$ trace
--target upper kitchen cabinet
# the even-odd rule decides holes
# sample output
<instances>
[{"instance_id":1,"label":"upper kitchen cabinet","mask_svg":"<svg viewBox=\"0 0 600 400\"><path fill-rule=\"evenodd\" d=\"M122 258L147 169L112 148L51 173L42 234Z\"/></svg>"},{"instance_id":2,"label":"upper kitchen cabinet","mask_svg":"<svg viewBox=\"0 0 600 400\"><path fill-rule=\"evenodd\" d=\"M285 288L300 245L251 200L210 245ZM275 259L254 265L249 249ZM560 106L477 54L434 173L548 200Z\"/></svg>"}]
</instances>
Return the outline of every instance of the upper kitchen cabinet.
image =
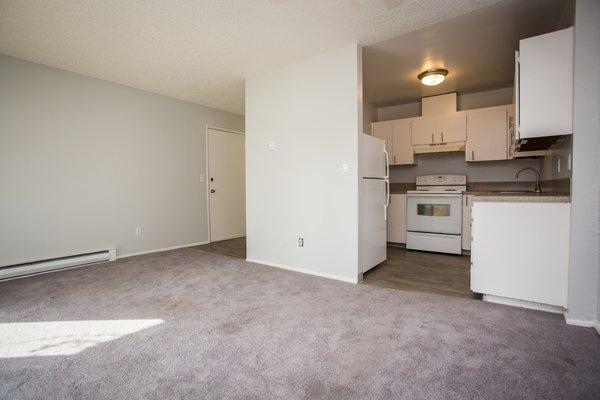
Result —
<instances>
[{"instance_id":1,"label":"upper kitchen cabinet","mask_svg":"<svg viewBox=\"0 0 600 400\"><path fill-rule=\"evenodd\" d=\"M572 134L573 74L573 27L562 30L526 39L520 40L519 49L516 59L516 69L515 74L517 133L519 139Z\"/></svg>"},{"instance_id":2,"label":"upper kitchen cabinet","mask_svg":"<svg viewBox=\"0 0 600 400\"><path fill-rule=\"evenodd\" d=\"M385 140L386 146L386 150L389 155L389 165L402 165L414 163L414 155L411 137L411 119L396 120L372 123L373 136Z\"/></svg>"},{"instance_id":3,"label":"upper kitchen cabinet","mask_svg":"<svg viewBox=\"0 0 600 400\"><path fill-rule=\"evenodd\" d=\"M510 131L510 111L511 105L471 110L467 111L467 135L465 157L466 161L479 161L502 160L510 159L510 144L511 140Z\"/></svg>"},{"instance_id":4,"label":"upper kitchen cabinet","mask_svg":"<svg viewBox=\"0 0 600 400\"><path fill-rule=\"evenodd\" d=\"M413 119L412 144L416 146L421 145L432 145L445 143L462 142L466 141L466 115L463 111L447 114L421 117Z\"/></svg>"},{"instance_id":5,"label":"upper kitchen cabinet","mask_svg":"<svg viewBox=\"0 0 600 400\"><path fill-rule=\"evenodd\" d=\"M466 138L466 112L453 112L455 113L446 114L437 116L439 136L439 142L442 143L465 142Z\"/></svg>"},{"instance_id":6,"label":"upper kitchen cabinet","mask_svg":"<svg viewBox=\"0 0 600 400\"><path fill-rule=\"evenodd\" d=\"M429 117L421 117L413 119L412 130L412 145L425 145L432 144L436 143L436 139L437 121L436 117L431 116Z\"/></svg>"},{"instance_id":7,"label":"upper kitchen cabinet","mask_svg":"<svg viewBox=\"0 0 600 400\"><path fill-rule=\"evenodd\" d=\"M390 164L395 165L414 164L414 152L412 147L411 130L412 120L408 119L392 121L392 159L390 160Z\"/></svg>"},{"instance_id":8,"label":"upper kitchen cabinet","mask_svg":"<svg viewBox=\"0 0 600 400\"><path fill-rule=\"evenodd\" d=\"M393 154L392 153L392 127L391 123L387 122L372 123L372 136L376 137L385 141L385 148L389 155Z\"/></svg>"}]
</instances>

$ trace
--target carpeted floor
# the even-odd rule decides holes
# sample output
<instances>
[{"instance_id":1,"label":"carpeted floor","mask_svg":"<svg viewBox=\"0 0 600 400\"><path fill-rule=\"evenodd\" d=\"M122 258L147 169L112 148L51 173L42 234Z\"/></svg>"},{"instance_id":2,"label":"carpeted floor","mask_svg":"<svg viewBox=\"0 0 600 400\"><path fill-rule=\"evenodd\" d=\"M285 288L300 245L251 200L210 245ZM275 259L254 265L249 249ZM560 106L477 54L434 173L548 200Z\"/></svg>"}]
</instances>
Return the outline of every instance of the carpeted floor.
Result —
<instances>
[{"instance_id":1,"label":"carpeted floor","mask_svg":"<svg viewBox=\"0 0 600 400\"><path fill-rule=\"evenodd\" d=\"M445 399L600 399L600 338L594 330L565 325L561 316L491 304L473 300L348 284L259 265L193 248L123 259L112 263L0 283L0 379L0 399Z\"/></svg>"}]
</instances>

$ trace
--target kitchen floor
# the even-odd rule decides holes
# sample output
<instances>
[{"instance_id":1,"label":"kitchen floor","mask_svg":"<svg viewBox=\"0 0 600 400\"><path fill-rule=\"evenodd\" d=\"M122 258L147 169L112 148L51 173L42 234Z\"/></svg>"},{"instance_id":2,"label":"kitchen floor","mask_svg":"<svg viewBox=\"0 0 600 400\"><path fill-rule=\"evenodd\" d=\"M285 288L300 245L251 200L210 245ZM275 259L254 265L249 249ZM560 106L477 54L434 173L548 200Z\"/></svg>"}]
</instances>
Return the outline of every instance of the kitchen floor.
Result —
<instances>
[{"instance_id":1,"label":"kitchen floor","mask_svg":"<svg viewBox=\"0 0 600 400\"><path fill-rule=\"evenodd\" d=\"M470 256L463 256L415 251L397 247L388 247L388 260L363 275L363 284L379 287L438 294L463 298L474 298L474 294L470 290ZM246 259L246 238L242 237L198 246L201 250L216 254L242 259Z\"/></svg>"},{"instance_id":2,"label":"kitchen floor","mask_svg":"<svg viewBox=\"0 0 600 400\"><path fill-rule=\"evenodd\" d=\"M364 274L362 283L372 286L430 293L465 298L475 298L474 294L470 290L470 256L464 256L408 250L397 247L388 247L387 260Z\"/></svg>"}]
</instances>

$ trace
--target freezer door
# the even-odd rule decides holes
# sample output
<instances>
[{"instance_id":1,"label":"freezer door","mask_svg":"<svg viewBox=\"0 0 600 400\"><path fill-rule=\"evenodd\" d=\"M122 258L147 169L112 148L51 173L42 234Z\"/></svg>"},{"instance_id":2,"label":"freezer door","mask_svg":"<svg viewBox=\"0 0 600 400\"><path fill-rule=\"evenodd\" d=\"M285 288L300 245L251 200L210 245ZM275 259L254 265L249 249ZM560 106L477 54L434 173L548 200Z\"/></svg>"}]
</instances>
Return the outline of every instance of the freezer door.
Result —
<instances>
[{"instance_id":1,"label":"freezer door","mask_svg":"<svg viewBox=\"0 0 600 400\"><path fill-rule=\"evenodd\" d=\"M363 177L380 178L387 178L389 174L389 169L388 156L385 147L385 142L382 140L369 135L363 134L361 136L361 165L362 171L361 173Z\"/></svg>"},{"instance_id":2,"label":"freezer door","mask_svg":"<svg viewBox=\"0 0 600 400\"><path fill-rule=\"evenodd\" d=\"M386 260L387 256L387 224L386 219L387 195L387 181L382 179L362 179L363 188L362 189L363 197L362 210L363 225L362 239L363 243L362 272L365 272Z\"/></svg>"}]
</instances>

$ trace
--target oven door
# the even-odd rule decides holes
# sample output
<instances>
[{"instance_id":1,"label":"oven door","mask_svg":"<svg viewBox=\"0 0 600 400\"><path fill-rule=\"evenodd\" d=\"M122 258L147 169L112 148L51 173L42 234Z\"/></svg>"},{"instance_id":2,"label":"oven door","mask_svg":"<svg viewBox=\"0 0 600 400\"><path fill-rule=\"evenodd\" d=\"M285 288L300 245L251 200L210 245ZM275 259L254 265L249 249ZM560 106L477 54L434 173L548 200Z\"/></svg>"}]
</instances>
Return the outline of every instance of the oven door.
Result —
<instances>
[{"instance_id":1,"label":"oven door","mask_svg":"<svg viewBox=\"0 0 600 400\"><path fill-rule=\"evenodd\" d=\"M439 194L409 193L407 196L407 231L448 234L460 235L462 230L462 195L458 193Z\"/></svg>"}]
</instances>

